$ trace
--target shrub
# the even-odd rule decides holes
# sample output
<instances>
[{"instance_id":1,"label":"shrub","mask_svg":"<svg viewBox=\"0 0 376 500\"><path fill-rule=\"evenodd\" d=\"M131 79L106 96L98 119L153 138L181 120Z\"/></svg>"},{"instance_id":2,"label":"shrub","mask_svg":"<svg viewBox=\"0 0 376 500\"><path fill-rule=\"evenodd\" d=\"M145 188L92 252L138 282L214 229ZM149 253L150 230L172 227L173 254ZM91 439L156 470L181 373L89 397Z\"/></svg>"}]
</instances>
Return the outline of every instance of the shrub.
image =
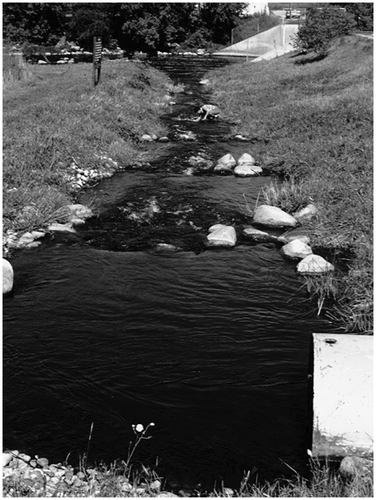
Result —
<instances>
[{"instance_id":1,"label":"shrub","mask_svg":"<svg viewBox=\"0 0 376 500\"><path fill-rule=\"evenodd\" d=\"M324 57L327 55L330 41L337 37L348 34L355 29L356 23L353 16L342 10L326 7L321 9L315 7L307 10L307 15L305 23L300 27L296 36L293 42L294 47L303 51L315 51L319 56Z\"/></svg>"}]
</instances>

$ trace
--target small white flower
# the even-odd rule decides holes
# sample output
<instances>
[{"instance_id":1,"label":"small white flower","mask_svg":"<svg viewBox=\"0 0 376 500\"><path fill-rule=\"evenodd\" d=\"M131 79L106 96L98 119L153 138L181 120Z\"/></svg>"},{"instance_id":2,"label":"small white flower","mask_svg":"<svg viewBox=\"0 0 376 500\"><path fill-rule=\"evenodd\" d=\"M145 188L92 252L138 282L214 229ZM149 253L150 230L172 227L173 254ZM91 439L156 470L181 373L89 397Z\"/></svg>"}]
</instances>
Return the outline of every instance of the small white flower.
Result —
<instances>
[{"instance_id":1,"label":"small white flower","mask_svg":"<svg viewBox=\"0 0 376 500\"><path fill-rule=\"evenodd\" d=\"M144 431L144 428L142 424L137 424L135 427L136 432L140 433Z\"/></svg>"},{"instance_id":2,"label":"small white flower","mask_svg":"<svg viewBox=\"0 0 376 500\"><path fill-rule=\"evenodd\" d=\"M307 452L308 456L312 457L312 451L308 449L307 448Z\"/></svg>"},{"instance_id":3,"label":"small white flower","mask_svg":"<svg viewBox=\"0 0 376 500\"><path fill-rule=\"evenodd\" d=\"M148 425L151 426L155 426L155 424L156 423L152 422Z\"/></svg>"}]
</instances>

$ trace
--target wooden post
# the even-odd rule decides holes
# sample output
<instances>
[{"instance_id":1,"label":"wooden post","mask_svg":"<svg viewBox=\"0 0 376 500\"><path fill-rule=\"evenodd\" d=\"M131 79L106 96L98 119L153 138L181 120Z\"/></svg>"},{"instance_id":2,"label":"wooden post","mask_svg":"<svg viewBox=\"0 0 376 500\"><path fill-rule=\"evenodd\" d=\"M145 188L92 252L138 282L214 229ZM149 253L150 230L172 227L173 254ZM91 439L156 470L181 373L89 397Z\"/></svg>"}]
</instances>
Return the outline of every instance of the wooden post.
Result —
<instances>
[{"instance_id":1,"label":"wooden post","mask_svg":"<svg viewBox=\"0 0 376 500\"><path fill-rule=\"evenodd\" d=\"M95 86L99 83L100 79L101 68L102 46L102 37L95 37L97 36L93 37L93 86Z\"/></svg>"}]
</instances>

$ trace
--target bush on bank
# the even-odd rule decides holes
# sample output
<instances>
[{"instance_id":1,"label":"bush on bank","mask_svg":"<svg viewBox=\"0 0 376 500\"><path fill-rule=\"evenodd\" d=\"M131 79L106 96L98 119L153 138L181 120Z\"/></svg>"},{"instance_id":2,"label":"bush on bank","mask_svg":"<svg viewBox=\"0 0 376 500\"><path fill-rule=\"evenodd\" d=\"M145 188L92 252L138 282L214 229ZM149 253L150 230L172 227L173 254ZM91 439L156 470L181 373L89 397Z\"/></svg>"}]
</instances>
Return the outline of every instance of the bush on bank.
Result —
<instances>
[{"instance_id":1,"label":"bush on bank","mask_svg":"<svg viewBox=\"0 0 376 500\"><path fill-rule=\"evenodd\" d=\"M373 242L373 41L355 36L346 36L332 42L328 55L325 59L312 55L289 54L270 61L250 63L215 71L210 75L215 91L215 100L227 116L238 123L234 132L253 138L255 154L259 156L264 166L285 177L282 186L278 183L263 191L265 201L291 212L313 202L319 207L319 215L310 226L314 247L328 249L334 254L342 252L351 257L347 274L337 281L338 300L335 306L335 318L346 331L368 333L372 332L373 282Z\"/></svg>"},{"instance_id":2,"label":"bush on bank","mask_svg":"<svg viewBox=\"0 0 376 500\"><path fill-rule=\"evenodd\" d=\"M146 65L124 60L102 62L101 83L94 88L92 81L92 64L75 64L63 69L59 66L31 66L12 56L4 59L3 76L3 230L26 231L42 227L58 218L59 210L70 202L73 196L67 183L67 170L72 161L82 169L90 169L102 164L104 158L109 158L124 166L140 160L143 152L138 142L144 133L165 135L167 131L159 118L165 111L166 95L172 86L167 76Z\"/></svg>"}]
</instances>

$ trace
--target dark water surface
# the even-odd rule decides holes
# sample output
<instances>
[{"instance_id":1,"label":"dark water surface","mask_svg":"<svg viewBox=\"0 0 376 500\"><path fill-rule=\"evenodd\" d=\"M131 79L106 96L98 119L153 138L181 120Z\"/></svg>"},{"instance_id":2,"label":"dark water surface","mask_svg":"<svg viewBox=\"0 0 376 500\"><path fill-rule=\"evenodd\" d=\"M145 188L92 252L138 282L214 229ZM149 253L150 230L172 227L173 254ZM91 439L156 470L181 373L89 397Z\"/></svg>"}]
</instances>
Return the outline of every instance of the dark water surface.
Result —
<instances>
[{"instance_id":1,"label":"dark water surface","mask_svg":"<svg viewBox=\"0 0 376 500\"><path fill-rule=\"evenodd\" d=\"M193 123L183 119L191 114L197 100L210 100L198 82L209 68L227 63L223 60L193 59L158 61L176 82L187 84L185 92L176 96L177 105L165 116L173 136L177 126L197 133L197 141L161 145L149 166L130 168L81 195L80 201L87 202L94 199L98 215L73 237L55 237L37 249L18 253L12 259L16 278L14 292L4 300L3 374L3 446L61 461L69 454L72 465L85 452L91 423L95 423L88 461L110 461L127 456L128 444L133 437L131 424L155 422L152 439L142 442L134 458L146 464L160 463L156 470L173 484L192 486L200 482L209 487L222 478L228 486L238 487L244 471L257 467L261 478L271 479L291 471L282 462L303 471L310 442L310 425L308 379L311 333L329 331L331 326L316 317L294 264L283 259L274 244L251 245L240 239L235 249L205 249L204 243L209 225L219 222L234 224L238 231L249 221L244 198L253 206L268 177L241 179L211 175L185 176L189 156L202 152L214 159L230 151L238 158L242 152L252 152L251 145L226 141L231 129L227 123ZM183 249L179 253L158 252L157 243L172 243Z\"/></svg>"}]
</instances>

